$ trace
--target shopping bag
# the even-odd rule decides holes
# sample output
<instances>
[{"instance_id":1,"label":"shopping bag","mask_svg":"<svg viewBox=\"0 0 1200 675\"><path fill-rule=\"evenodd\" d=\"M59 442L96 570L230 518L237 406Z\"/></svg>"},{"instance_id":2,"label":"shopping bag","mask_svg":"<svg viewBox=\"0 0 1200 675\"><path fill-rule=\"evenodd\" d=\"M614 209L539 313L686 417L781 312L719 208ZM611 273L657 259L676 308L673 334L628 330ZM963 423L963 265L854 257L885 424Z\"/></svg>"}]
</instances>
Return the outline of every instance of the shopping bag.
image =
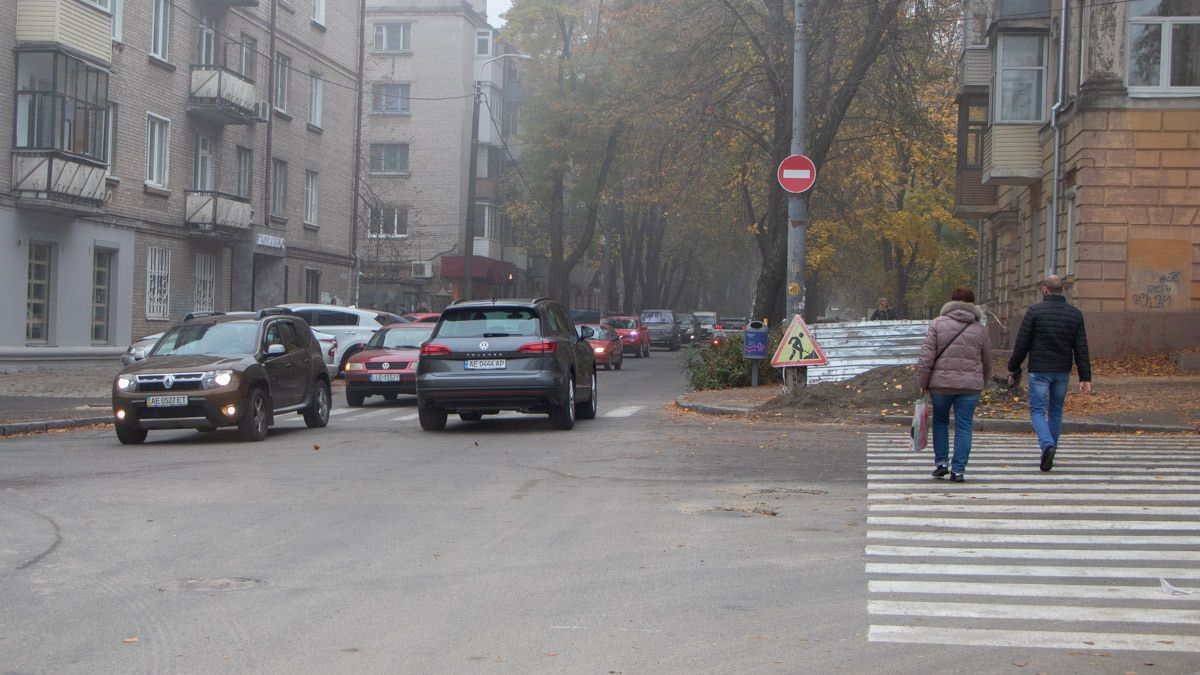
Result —
<instances>
[{"instance_id":1,"label":"shopping bag","mask_svg":"<svg viewBox=\"0 0 1200 675\"><path fill-rule=\"evenodd\" d=\"M931 408L930 401L925 398L921 398L915 403L910 434L912 444L911 446L913 451L919 451L923 450L928 446L930 425Z\"/></svg>"}]
</instances>

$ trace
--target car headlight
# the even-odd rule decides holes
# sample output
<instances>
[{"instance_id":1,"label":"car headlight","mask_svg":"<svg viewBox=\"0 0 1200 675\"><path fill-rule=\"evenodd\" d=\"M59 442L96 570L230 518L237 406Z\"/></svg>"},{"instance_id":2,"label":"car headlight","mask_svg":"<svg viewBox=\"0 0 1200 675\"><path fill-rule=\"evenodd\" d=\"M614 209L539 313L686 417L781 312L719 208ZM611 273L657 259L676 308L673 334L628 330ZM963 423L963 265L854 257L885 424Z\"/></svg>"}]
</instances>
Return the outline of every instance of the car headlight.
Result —
<instances>
[{"instance_id":1,"label":"car headlight","mask_svg":"<svg viewBox=\"0 0 1200 675\"><path fill-rule=\"evenodd\" d=\"M223 387L229 385L233 379L233 371L229 370L220 370L207 373L204 378L204 388L208 388Z\"/></svg>"},{"instance_id":2,"label":"car headlight","mask_svg":"<svg viewBox=\"0 0 1200 675\"><path fill-rule=\"evenodd\" d=\"M350 362L346 364L345 371L359 371L366 370L366 364L363 362Z\"/></svg>"},{"instance_id":3,"label":"car headlight","mask_svg":"<svg viewBox=\"0 0 1200 675\"><path fill-rule=\"evenodd\" d=\"M597 354L602 354L606 351L604 347L595 347L593 351Z\"/></svg>"},{"instance_id":4,"label":"car headlight","mask_svg":"<svg viewBox=\"0 0 1200 675\"><path fill-rule=\"evenodd\" d=\"M638 331L634 330L636 331L632 331L628 334L632 337L636 337L639 335Z\"/></svg>"},{"instance_id":5,"label":"car headlight","mask_svg":"<svg viewBox=\"0 0 1200 675\"><path fill-rule=\"evenodd\" d=\"M133 391L136 387L135 380L131 377L122 375L117 378L116 381L117 388L123 391Z\"/></svg>"}]
</instances>

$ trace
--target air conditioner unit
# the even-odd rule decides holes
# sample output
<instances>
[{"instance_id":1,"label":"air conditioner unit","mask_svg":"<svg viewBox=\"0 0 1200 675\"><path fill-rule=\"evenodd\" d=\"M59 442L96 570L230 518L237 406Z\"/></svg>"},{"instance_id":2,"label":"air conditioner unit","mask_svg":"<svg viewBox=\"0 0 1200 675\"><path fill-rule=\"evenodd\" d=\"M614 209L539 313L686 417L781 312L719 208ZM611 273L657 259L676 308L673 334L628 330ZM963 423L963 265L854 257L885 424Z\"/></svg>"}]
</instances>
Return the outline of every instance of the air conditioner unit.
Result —
<instances>
[{"instance_id":1,"label":"air conditioner unit","mask_svg":"<svg viewBox=\"0 0 1200 675\"><path fill-rule=\"evenodd\" d=\"M414 278L433 278L433 268L431 262L419 261L415 261L411 263L411 276Z\"/></svg>"},{"instance_id":2,"label":"air conditioner unit","mask_svg":"<svg viewBox=\"0 0 1200 675\"><path fill-rule=\"evenodd\" d=\"M270 110L269 103L265 101L262 101L255 103L255 117L260 120L265 121L269 119L270 115Z\"/></svg>"}]
</instances>

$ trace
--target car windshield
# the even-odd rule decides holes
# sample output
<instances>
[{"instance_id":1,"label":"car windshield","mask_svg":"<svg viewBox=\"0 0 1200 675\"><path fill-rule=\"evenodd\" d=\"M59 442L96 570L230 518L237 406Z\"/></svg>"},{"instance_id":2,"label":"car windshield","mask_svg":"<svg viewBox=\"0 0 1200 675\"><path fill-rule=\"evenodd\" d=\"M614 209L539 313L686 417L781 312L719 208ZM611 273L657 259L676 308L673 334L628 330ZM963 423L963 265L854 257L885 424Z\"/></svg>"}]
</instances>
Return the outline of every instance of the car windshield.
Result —
<instances>
[{"instance_id":1,"label":"car windshield","mask_svg":"<svg viewBox=\"0 0 1200 675\"><path fill-rule=\"evenodd\" d=\"M619 329L637 329L637 321L630 318L609 318L604 320L604 324Z\"/></svg>"},{"instance_id":2,"label":"car windshield","mask_svg":"<svg viewBox=\"0 0 1200 675\"><path fill-rule=\"evenodd\" d=\"M437 335L444 338L471 337L539 336L539 317L533 310L520 308L485 308L473 309L467 308L460 310L448 310L443 313Z\"/></svg>"},{"instance_id":3,"label":"car windshield","mask_svg":"<svg viewBox=\"0 0 1200 675\"><path fill-rule=\"evenodd\" d=\"M659 311L648 311L641 314L641 321L645 323L673 323L672 313Z\"/></svg>"},{"instance_id":4,"label":"car windshield","mask_svg":"<svg viewBox=\"0 0 1200 675\"><path fill-rule=\"evenodd\" d=\"M257 346L258 322L249 322L235 321L177 326L167 331L149 356L192 355L202 354L227 356L255 354Z\"/></svg>"},{"instance_id":5,"label":"car windshield","mask_svg":"<svg viewBox=\"0 0 1200 675\"><path fill-rule=\"evenodd\" d=\"M433 328L433 324L425 324L421 326L381 329L375 333L365 346L369 349L419 349L421 344L429 339Z\"/></svg>"}]
</instances>

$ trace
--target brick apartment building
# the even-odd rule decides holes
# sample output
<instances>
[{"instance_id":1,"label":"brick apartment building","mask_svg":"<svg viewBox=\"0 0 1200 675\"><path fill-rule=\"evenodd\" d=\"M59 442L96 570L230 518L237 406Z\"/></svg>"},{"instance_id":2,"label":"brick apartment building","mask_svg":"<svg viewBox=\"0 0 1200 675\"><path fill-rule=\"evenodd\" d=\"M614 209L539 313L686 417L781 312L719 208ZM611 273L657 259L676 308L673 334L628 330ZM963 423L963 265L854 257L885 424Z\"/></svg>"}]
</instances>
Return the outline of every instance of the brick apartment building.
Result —
<instances>
[{"instance_id":1,"label":"brick apartment building","mask_svg":"<svg viewBox=\"0 0 1200 675\"><path fill-rule=\"evenodd\" d=\"M358 250L362 261L360 304L394 311L424 306L437 310L460 296L464 265L462 253L468 210L473 95L477 82L481 91L480 120L477 130L472 279L475 296L516 294L528 268L528 258L516 248L501 208L500 173L508 158L502 134L515 129L518 100L504 95L503 82L514 76L513 59L503 56L487 18L487 0L368 0L365 19L363 158L363 214L359 220Z\"/></svg>"},{"instance_id":2,"label":"brick apartment building","mask_svg":"<svg viewBox=\"0 0 1200 675\"><path fill-rule=\"evenodd\" d=\"M352 287L352 176L360 25L359 0L11 0L0 4L0 127L11 130L0 159L0 276L7 291L0 298L0 361L14 362L52 358L104 357L125 348L133 337L161 331L190 311L252 309L287 301L349 300Z\"/></svg>"},{"instance_id":3,"label":"brick apartment building","mask_svg":"<svg viewBox=\"0 0 1200 675\"><path fill-rule=\"evenodd\" d=\"M1068 299L1085 311L1092 354L1108 356L1200 346L1200 10L1196 4L1148 0L1108 3L1067 1L1064 15L1061 2L1045 0L971 0L965 4L964 46L959 65L959 163L956 215L977 222L980 233L979 272L980 299L995 320L991 324L997 346L1010 346L1025 310L1040 298L1037 282L1050 271L1065 277Z\"/></svg>"}]
</instances>

